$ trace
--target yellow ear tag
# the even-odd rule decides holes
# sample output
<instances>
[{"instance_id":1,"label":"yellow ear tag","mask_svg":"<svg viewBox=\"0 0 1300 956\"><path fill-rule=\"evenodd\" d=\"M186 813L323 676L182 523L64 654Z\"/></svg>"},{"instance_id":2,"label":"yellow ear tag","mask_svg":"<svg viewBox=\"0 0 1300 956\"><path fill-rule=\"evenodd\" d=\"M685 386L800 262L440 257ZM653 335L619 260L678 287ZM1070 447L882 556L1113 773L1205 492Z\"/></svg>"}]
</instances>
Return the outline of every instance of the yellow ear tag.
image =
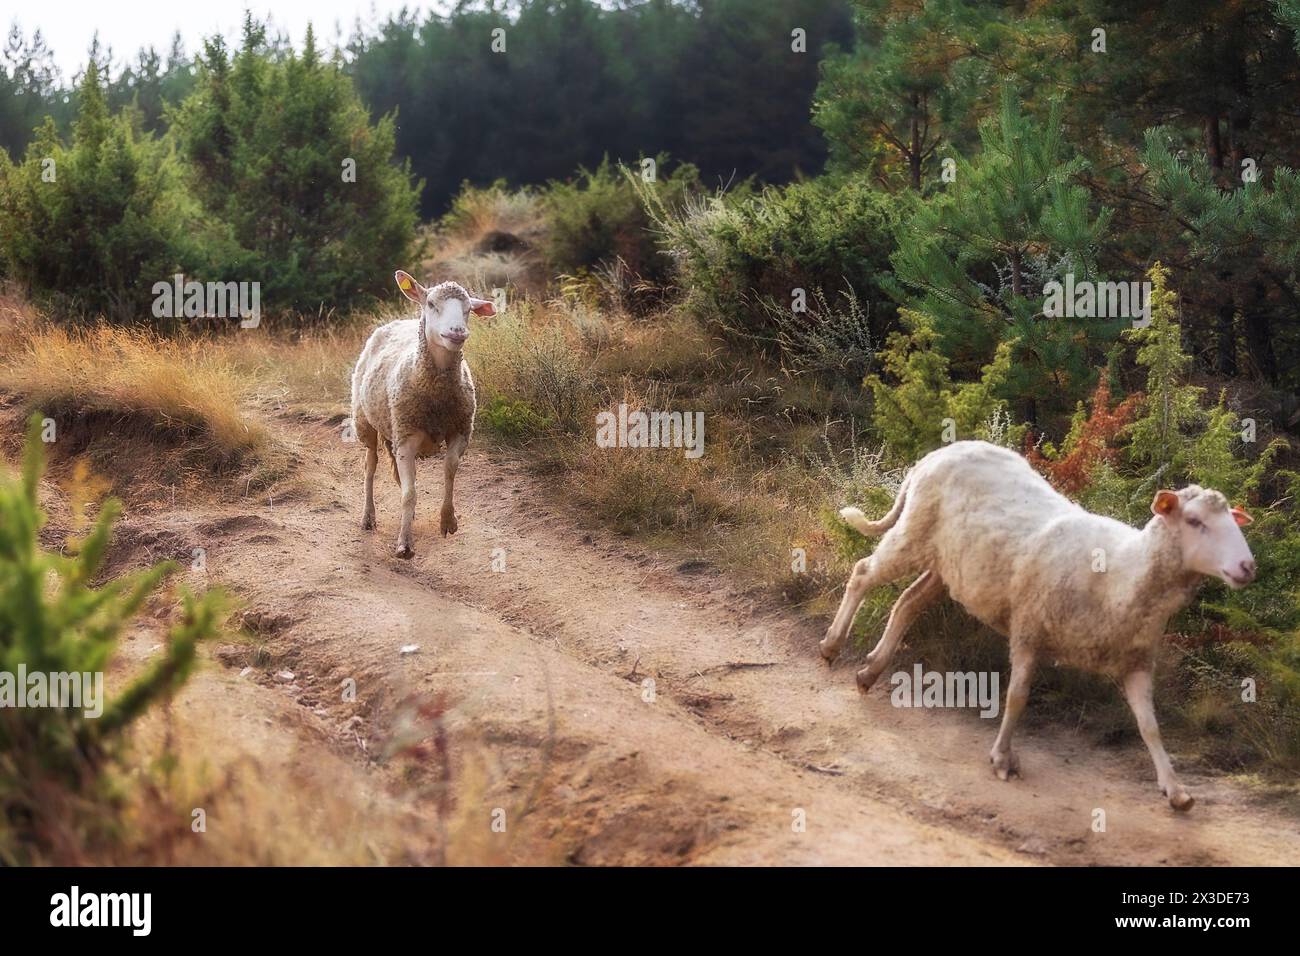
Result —
<instances>
[{"instance_id":1,"label":"yellow ear tag","mask_svg":"<svg viewBox=\"0 0 1300 956\"><path fill-rule=\"evenodd\" d=\"M404 290L408 290L410 287L410 280L404 277L399 282L399 286Z\"/></svg>"}]
</instances>

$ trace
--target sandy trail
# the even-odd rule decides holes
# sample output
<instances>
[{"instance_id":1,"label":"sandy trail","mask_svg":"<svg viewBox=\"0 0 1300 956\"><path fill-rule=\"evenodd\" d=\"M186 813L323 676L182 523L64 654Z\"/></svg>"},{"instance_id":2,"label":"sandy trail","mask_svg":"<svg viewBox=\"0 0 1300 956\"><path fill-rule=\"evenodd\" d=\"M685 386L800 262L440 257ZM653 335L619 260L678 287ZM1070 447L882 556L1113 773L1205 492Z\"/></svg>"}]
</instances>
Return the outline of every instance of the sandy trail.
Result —
<instances>
[{"instance_id":1,"label":"sandy trail","mask_svg":"<svg viewBox=\"0 0 1300 956\"><path fill-rule=\"evenodd\" d=\"M1158 792L1141 743L1105 751L1063 729L1027 730L1018 737L1024 779L1000 782L986 763L997 722L948 711L893 708L884 681L866 698L856 692L851 661L830 669L817 655L818 629L781 609L757 606L714 571L679 569L616 537L581 531L540 480L515 462L471 448L457 484L460 533L447 539L437 534L441 462L420 464L414 561L392 557L398 518L398 491L383 471L376 483L378 531L359 530L360 452L327 426L278 420L318 484L308 498L170 511L132 518L133 533L184 555L206 548L209 580L228 585L247 600L275 661L242 678L240 653L222 652L229 667L210 666L180 704L201 710L239 685L247 717L281 738L273 745L250 735L248 748L291 753L298 768L329 762L339 789L364 791L367 808L398 801L418 831L430 808L406 799L391 769L375 759L409 695L446 696L451 740L484 766L482 786L456 807L480 848L494 839L493 810L515 813L536 785L538 802L505 859L575 863L922 864L1294 864L1300 861L1298 821L1219 778L1184 774L1198 802L1190 815L1173 814ZM247 715L261 706L293 711L294 719ZM336 687L348 677L356 681L356 702L342 700ZM273 676L285 667L296 675L288 687ZM1092 828L1097 809L1105 812L1105 832Z\"/></svg>"}]
</instances>

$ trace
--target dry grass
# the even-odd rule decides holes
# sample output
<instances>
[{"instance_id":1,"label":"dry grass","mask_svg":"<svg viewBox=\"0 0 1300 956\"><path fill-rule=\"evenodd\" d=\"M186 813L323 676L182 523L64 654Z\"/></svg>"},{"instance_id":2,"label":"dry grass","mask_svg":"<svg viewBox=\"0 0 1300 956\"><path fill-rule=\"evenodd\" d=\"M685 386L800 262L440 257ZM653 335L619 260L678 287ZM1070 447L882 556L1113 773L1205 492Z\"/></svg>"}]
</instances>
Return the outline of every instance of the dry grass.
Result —
<instances>
[{"instance_id":1,"label":"dry grass","mask_svg":"<svg viewBox=\"0 0 1300 956\"><path fill-rule=\"evenodd\" d=\"M29 406L55 414L126 416L148 421L158 429L173 430L202 442L201 449L218 462L237 461L264 447L268 440L264 430L241 413L238 405L244 384L229 365L196 342L184 343L147 333L101 326L79 333L52 326L31 334L2 367L0 385L24 397Z\"/></svg>"},{"instance_id":2,"label":"dry grass","mask_svg":"<svg viewBox=\"0 0 1300 956\"><path fill-rule=\"evenodd\" d=\"M255 384L229 360L227 351L202 338L164 338L152 332L101 325L76 330L47 323L29 309L8 300L0 306L0 339L6 346L0 364L0 392L16 410L15 421L37 410L54 422L52 461L56 468L78 456L85 457L95 472L111 479L117 492L134 499L157 496L166 486L203 484L218 480L241 483L242 488L270 486L288 471L288 455L265 426L245 410Z\"/></svg>"},{"instance_id":3,"label":"dry grass","mask_svg":"<svg viewBox=\"0 0 1300 956\"><path fill-rule=\"evenodd\" d=\"M539 247L545 230L545 221L537 195L527 190L510 190L494 185L488 188L466 190L458 196L452 209L429 238L433 252L422 264L423 277L432 282L453 279L480 295L488 295L495 287L540 294L547 280Z\"/></svg>"},{"instance_id":4,"label":"dry grass","mask_svg":"<svg viewBox=\"0 0 1300 956\"><path fill-rule=\"evenodd\" d=\"M408 315L395 311L372 314L328 326L314 327L287 333L268 326L215 340L209 344L251 387L251 395L259 405L274 410L289 408L309 418L333 422L346 417L350 411L350 380L353 367L368 336L378 325Z\"/></svg>"},{"instance_id":5,"label":"dry grass","mask_svg":"<svg viewBox=\"0 0 1300 956\"><path fill-rule=\"evenodd\" d=\"M687 314L670 311L650 322L595 312L579 302L527 300L516 303L509 314L477 328L468 352L480 390L480 427L486 436L522 449L534 468L552 473L583 519L634 537L679 558L707 562L820 611L844 570L822 523L842 490L828 473L806 467L801 448L823 445L838 396L764 366L758 358L728 350ZM705 414L704 455L692 460L679 448L600 448L595 441L597 412L616 409L620 403L636 409ZM797 548L804 554L805 568L796 571Z\"/></svg>"}]
</instances>

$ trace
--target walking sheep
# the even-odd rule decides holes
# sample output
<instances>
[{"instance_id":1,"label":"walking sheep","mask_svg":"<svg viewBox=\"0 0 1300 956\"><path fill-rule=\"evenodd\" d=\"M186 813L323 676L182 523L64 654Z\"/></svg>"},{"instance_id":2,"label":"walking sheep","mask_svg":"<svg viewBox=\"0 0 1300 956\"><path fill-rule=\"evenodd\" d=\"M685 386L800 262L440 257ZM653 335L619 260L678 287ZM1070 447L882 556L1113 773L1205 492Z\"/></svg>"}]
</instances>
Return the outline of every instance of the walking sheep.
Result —
<instances>
[{"instance_id":1,"label":"walking sheep","mask_svg":"<svg viewBox=\"0 0 1300 956\"><path fill-rule=\"evenodd\" d=\"M444 494L440 525L443 536L458 529L453 504L454 478L472 433L476 405L473 379L461 352L469 336L468 314L486 317L496 314L492 302L474 297L456 282L445 282L428 289L402 270L394 274L402 294L422 307L418 318L393 321L375 330L362 350L352 377L352 418L356 434L366 450L362 530L375 528L373 482L381 440L391 459L394 476L401 489L402 519L395 552L399 559L412 557L411 530L415 508L415 471L417 458L430 456L446 445Z\"/></svg>"},{"instance_id":2,"label":"walking sheep","mask_svg":"<svg viewBox=\"0 0 1300 956\"><path fill-rule=\"evenodd\" d=\"M1253 520L1240 508L1230 508L1223 494L1193 485L1178 491L1158 490L1152 505L1153 518L1141 529L1089 512L1059 494L1019 454L986 442L957 442L924 457L905 478L890 512L879 521L868 521L857 508L844 508L840 516L865 535L884 535L872 555L856 562L837 613L819 647L828 662L837 657L866 591L905 576L919 574L894 605L880 641L856 676L859 689L867 691L888 665L905 632L920 612L947 591L972 615L1010 639L1011 674L1002 724L989 757L1000 779L1019 773L1010 738L1025 704L1036 664L1057 661L1118 678L1155 764L1158 783L1174 810L1188 810L1195 801L1178 780L1162 743L1153 708L1152 677L1155 654L1169 617L1189 603L1203 576L1218 577L1235 590L1252 582L1257 568L1240 528Z\"/></svg>"}]
</instances>

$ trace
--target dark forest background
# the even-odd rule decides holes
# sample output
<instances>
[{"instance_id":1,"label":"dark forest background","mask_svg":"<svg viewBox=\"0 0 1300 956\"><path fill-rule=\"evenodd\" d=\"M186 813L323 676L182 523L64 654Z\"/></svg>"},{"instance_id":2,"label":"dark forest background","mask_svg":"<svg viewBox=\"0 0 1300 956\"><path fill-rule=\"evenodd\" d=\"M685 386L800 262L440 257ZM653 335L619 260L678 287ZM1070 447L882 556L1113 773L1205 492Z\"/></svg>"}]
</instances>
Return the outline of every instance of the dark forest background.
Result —
<instances>
[{"instance_id":1,"label":"dark forest background","mask_svg":"<svg viewBox=\"0 0 1300 956\"><path fill-rule=\"evenodd\" d=\"M568 177L580 166L595 167L602 159L667 154L694 162L708 184L752 176L769 183L820 172L827 148L808 111L818 79L819 52L828 44L849 44L853 34L848 0L648 0L603 7L588 0L529 0L506 4L466 0L444 15L403 11L377 25L356 24L335 52L373 116L397 112L397 149L425 184L419 208L425 218L444 212L462 182L528 184ZM0 146L19 157L47 114L66 133L78 113L83 75L58 77L49 48L38 32L27 36L13 24L0 57ZM197 87L204 49L189 49L178 35L168 50L119 51L96 46L87 53L105 83L109 111L135 106L143 130L162 133L168 126L164 104L178 104ZM298 40L269 30L263 37L267 56L285 58ZM790 56L792 24L805 30L807 55ZM487 55L494 28L506 29L504 54Z\"/></svg>"}]
</instances>

